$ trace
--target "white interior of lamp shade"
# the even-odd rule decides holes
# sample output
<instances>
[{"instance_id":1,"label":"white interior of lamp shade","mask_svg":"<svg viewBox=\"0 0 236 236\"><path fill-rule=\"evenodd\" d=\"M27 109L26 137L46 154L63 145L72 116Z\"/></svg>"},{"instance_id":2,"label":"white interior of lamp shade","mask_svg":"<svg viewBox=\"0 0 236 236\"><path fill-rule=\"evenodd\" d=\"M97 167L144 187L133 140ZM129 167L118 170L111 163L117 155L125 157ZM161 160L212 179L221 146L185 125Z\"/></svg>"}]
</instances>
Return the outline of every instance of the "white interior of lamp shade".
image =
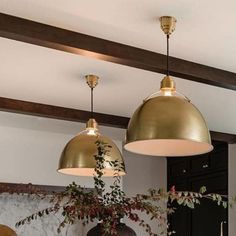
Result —
<instances>
[{"instance_id":1,"label":"white interior of lamp shade","mask_svg":"<svg viewBox=\"0 0 236 236\"><path fill-rule=\"evenodd\" d=\"M62 169L58 169L58 172L64 174L76 176L94 176L95 172L94 173L94 168L64 168ZM104 169L104 177L113 177L114 175L114 171L111 169ZM125 175L125 172L121 171L123 172L119 172L120 177L121 176Z\"/></svg>"},{"instance_id":2,"label":"white interior of lamp shade","mask_svg":"<svg viewBox=\"0 0 236 236\"><path fill-rule=\"evenodd\" d=\"M175 157L182 156L190 156L203 154L209 152L213 150L213 146L211 144L189 140L175 139L154 139L150 140L142 140L131 142L124 145L125 149L131 152L144 155L159 156Z\"/></svg>"}]
</instances>

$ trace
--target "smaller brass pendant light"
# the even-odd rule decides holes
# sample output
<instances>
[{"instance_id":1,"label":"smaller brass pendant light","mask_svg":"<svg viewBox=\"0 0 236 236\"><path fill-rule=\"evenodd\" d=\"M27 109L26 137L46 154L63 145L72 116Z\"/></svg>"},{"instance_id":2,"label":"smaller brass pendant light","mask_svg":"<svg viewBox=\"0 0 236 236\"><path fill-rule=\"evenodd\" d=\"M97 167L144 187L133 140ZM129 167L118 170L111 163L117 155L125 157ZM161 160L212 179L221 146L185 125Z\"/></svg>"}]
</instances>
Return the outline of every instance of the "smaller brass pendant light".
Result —
<instances>
[{"instance_id":1,"label":"smaller brass pendant light","mask_svg":"<svg viewBox=\"0 0 236 236\"><path fill-rule=\"evenodd\" d=\"M111 165L110 167L109 161L113 161L118 160L119 162L124 164L123 158L118 148L112 140L102 135L98 131L98 125L93 116L93 89L97 86L99 77L95 75L88 75L85 76L87 83L91 90L91 118L87 121L86 129L81 132L69 141L66 145L62 153L60 158L58 172L65 174L71 175L82 176L94 176L94 169L96 165L96 162L94 157L97 153L97 147L95 143L98 139L99 140L111 146L110 152L104 157L106 161L105 163L104 176L114 176L114 171ZM125 175L125 171L122 171L118 174Z\"/></svg>"},{"instance_id":2,"label":"smaller brass pendant light","mask_svg":"<svg viewBox=\"0 0 236 236\"><path fill-rule=\"evenodd\" d=\"M176 92L176 88L174 80L169 76L169 38L171 34L175 30L176 20L174 17L166 16L160 17L160 20L162 29L167 37L167 74L161 82L160 91L149 96L137 109L130 120L127 131L125 149L132 152L146 155L159 156L189 156L201 154L209 152L213 149L209 132L205 121L199 110L184 96Z\"/></svg>"}]
</instances>

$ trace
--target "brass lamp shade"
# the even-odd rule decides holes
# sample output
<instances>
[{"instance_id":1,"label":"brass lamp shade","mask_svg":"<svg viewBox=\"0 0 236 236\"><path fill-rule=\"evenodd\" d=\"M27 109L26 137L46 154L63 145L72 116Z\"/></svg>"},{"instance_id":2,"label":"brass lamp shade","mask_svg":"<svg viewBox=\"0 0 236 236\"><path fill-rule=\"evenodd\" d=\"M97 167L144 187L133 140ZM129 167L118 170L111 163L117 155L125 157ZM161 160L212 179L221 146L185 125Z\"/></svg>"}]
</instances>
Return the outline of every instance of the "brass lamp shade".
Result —
<instances>
[{"instance_id":1,"label":"brass lamp shade","mask_svg":"<svg viewBox=\"0 0 236 236\"><path fill-rule=\"evenodd\" d=\"M62 153L60 158L58 172L65 174L71 175L84 176L94 176L94 169L96 165L96 161L94 157L97 153L97 147L95 143L98 139L99 140L111 146L109 154L104 157L106 161L105 163L106 165L104 171L104 176L114 176L114 171L107 161L113 161L117 160L121 163L124 163L122 156L119 150L113 141L106 137L101 135L89 135L85 132L82 132L69 141L65 147ZM121 175L125 175L125 171L118 173Z\"/></svg>"},{"instance_id":2,"label":"brass lamp shade","mask_svg":"<svg viewBox=\"0 0 236 236\"><path fill-rule=\"evenodd\" d=\"M177 96L156 96L158 97L151 98L147 100L136 110L129 123L127 131L125 149L132 152L146 155L159 156L190 156L209 152L214 148L211 144L210 134L205 121L203 117L197 108L187 100Z\"/></svg>"}]
</instances>

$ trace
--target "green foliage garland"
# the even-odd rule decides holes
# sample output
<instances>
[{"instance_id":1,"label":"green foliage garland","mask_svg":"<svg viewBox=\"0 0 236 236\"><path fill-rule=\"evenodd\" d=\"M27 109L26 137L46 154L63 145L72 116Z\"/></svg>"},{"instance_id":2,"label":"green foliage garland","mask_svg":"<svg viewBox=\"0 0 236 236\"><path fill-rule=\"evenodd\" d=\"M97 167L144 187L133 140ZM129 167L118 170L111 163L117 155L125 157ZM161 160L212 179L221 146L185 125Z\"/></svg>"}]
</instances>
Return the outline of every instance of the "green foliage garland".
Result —
<instances>
[{"instance_id":1,"label":"green foliage garland","mask_svg":"<svg viewBox=\"0 0 236 236\"><path fill-rule=\"evenodd\" d=\"M115 235L117 226L120 222L120 218L128 218L143 227L146 232L151 236L157 236L158 234L153 232L149 224L141 218L139 213L143 212L150 216L150 220L155 220L159 226L160 234L167 233L169 236L175 232L168 229L167 215L175 213L175 208L173 208L171 203L175 202L179 205L194 209L196 205L199 205L202 199L208 199L213 201L220 206L226 208L228 204L228 197L217 194L208 194L205 187L202 187L198 192L176 191L174 186L168 191L161 189L150 189L147 194L138 194L132 197L127 197L120 187L121 183L121 177L119 176L119 172L124 170L124 166L117 161L112 161L108 163L115 171L113 178L113 183L110 187L110 191L106 192L105 189L105 183L103 180L105 162L104 155L109 155L111 147L105 143L98 141L96 143L98 152L95 156L96 164L94 178L93 176L95 189L90 191L74 183L70 184L65 191L54 195L51 198L52 207L43 210L33 214L15 224L18 227L23 225L46 215L57 213L61 211L63 219L58 228L58 233L60 233L62 228L69 224L73 224L78 220L82 221L84 225L97 220L101 221L103 231L103 235Z\"/></svg>"}]
</instances>

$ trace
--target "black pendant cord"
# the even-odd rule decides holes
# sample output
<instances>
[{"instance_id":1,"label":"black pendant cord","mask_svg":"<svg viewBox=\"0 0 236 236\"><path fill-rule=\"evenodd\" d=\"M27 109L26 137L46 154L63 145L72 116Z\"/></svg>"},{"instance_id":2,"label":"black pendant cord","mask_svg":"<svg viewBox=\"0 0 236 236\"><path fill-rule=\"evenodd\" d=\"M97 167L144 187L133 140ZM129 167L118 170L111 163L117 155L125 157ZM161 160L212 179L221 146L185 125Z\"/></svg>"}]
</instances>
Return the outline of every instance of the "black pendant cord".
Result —
<instances>
[{"instance_id":1,"label":"black pendant cord","mask_svg":"<svg viewBox=\"0 0 236 236\"><path fill-rule=\"evenodd\" d=\"M93 88L91 88L91 116L92 120L94 117L93 104Z\"/></svg>"},{"instance_id":2,"label":"black pendant cord","mask_svg":"<svg viewBox=\"0 0 236 236\"><path fill-rule=\"evenodd\" d=\"M167 61L166 62L167 66L167 70L166 75L169 76L169 36L167 33L167 58L166 56Z\"/></svg>"}]
</instances>

